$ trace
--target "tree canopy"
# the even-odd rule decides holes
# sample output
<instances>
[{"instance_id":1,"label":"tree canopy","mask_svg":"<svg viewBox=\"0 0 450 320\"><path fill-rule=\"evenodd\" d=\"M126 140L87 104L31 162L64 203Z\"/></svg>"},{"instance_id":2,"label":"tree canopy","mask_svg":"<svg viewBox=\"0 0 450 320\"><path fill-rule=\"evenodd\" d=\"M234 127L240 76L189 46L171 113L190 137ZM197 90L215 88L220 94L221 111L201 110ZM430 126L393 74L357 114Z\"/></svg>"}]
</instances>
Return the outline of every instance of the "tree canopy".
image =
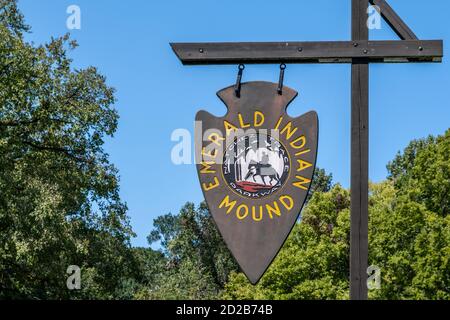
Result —
<instances>
[{"instance_id":1,"label":"tree canopy","mask_svg":"<svg viewBox=\"0 0 450 320\"><path fill-rule=\"evenodd\" d=\"M38 46L26 42L22 35L29 30L17 8L16 1L0 0L0 240L0 297L52 298L71 297L110 297L122 275L127 270L129 240L132 233L126 214L126 206L119 197L119 181L116 168L110 163L103 148L104 138L113 135L117 127L118 115L114 107L114 89L108 86L105 78L93 67L77 70L73 68L68 53L77 46L67 35ZM66 270L69 265L78 265L84 269L83 291L78 293L66 289Z\"/></svg>"}]
</instances>

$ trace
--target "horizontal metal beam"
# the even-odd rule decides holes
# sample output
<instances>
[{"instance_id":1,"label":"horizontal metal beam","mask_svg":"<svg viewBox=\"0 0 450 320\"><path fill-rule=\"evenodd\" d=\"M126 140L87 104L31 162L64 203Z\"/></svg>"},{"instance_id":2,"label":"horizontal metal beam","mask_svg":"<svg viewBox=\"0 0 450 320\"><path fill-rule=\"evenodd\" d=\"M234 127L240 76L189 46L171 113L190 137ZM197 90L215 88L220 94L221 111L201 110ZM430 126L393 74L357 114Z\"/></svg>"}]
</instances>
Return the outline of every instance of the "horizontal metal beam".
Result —
<instances>
[{"instance_id":1,"label":"horizontal metal beam","mask_svg":"<svg viewBox=\"0 0 450 320\"><path fill-rule=\"evenodd\" d=\"M427 40L423 41L415 40L397 41L351 41L295 42L259 42L223 43L171 43L171 47L184 65L219 64L233 64L242 63L251 64L274 63L351 63L353 59L366 59L370 62L441 62L443 55L443 40Z\"/></svg>"}]
</instances>

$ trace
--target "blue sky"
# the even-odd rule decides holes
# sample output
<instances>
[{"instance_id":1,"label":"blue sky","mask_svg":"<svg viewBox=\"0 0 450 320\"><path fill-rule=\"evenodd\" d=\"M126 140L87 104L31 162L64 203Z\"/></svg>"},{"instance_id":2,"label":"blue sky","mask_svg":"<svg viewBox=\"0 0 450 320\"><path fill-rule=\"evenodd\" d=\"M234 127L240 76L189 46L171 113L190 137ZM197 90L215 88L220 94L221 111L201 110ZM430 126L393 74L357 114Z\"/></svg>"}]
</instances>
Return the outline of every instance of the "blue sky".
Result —
<instances>
[{"instance_id":1,"label":"blue sky","mask_svg":"<svg viewBox=\"0 0 450 320\"><path fill-rule=\"evenodd\" d=\"M81 30L70 31L81 46L72 54L76 67L96 66L107 78L109 84L117 89L117 108L121 117L116 135L107 141L106 148L113 163L120 169L122 198L127 202L132 225L138 236L132 243L137 246L144 246L154 218L167 212L177 213L181 206L188 201L199 203L202 197L194 165L175 166L170 159L171 150L175 143L170 140L172 131L178 128L192 129L196 111L203 108L216 115L224 115L225 107L215 96L216 91L235 83L236 66L183 67L169 48L169 42L212 41L293 41L350 40L350 1L318 0L260 1L168 0L147 1L141 0L114 1L100 0L20 0L19 4L33 32L26 38L38 44L69 31L66 27L67 7L74 4L81 8ZM450 127L450 65L445 58L442 64L379 64L370 66L370 180L379 181L386 177L386 163L411 140L433 134L441 134ZM335 180L348 188L350 175L350 65L287 65L284 84L297 90L300 94L287 111L292 115L298 115L313 109L319 113L320 129L318 165L334 175ZM418 1L391 0L390 3L421 39L443 39L450 42L450 29L447 23L450 1L430 0L427 6ZM243 81L262 80L277 82L278 65L247 66ZM382 30L371 30L371 39L384 40L396 39L395 34L383 23Z\"/></svg>"}]
</instances>

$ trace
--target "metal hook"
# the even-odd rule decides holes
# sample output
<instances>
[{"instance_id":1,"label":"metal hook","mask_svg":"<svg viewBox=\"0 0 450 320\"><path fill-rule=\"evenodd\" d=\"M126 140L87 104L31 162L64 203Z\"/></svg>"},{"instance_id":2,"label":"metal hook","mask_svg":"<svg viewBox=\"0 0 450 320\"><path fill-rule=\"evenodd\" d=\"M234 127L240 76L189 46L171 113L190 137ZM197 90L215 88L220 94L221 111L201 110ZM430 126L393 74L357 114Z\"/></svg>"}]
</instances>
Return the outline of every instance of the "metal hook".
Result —
<instances>
[{"instance_id":1,"label":"metal hook","mask_svg":"<svg viewBox=\"0 0 450 320\"><path fill-rule=\"evenodd\" d=\"M284 78L284 74L286 67L287 66L283 63L281 64L280 65L280 73L278 86L277 91L279 95L282 95L283 87Z\"/></svg>"},{"instance_id":2,"label":"metal hook","mask_svg":"<svg viewBox=\"0 0 450 320\"><path fill-rule=\"evenodd\" d=\"M238 73L236 82L235 87L235 91L236 97L240 98L241 84L242 76L244 68L245 70L245 65L243 64L239 64L238 69Z\"/></svg>"}]
</instances>

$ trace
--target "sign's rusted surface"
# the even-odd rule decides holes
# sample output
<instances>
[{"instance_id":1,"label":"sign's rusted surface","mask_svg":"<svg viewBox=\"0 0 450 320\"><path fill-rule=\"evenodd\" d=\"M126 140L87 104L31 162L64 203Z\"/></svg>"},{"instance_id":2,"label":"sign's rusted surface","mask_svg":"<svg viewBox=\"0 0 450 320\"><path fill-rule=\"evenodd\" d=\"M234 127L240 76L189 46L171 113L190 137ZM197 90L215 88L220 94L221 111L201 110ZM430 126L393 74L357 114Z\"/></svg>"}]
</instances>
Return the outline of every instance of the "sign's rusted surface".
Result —
<instances>
[{"instance_id":1,"label":"sign's rusted surface","mask_svg":"<svg viewBox=\"0 0 450 320\"><path fill-rule=\"evenodd\" d=\"M228 111L224 117L216 117L205 111L197 112L196 141L197 168L203 192L211 213L226 243L242 269L252 283L256 284L277 254L297 220L310 188L316 161L318 134L318 117L314 110L294 119L287 115L286 108L298 93L285 86L281 95L277 92L278 84L266 82L250 82L242 84L239 97L237 97L233 86L219 91L218 96L226 104Z\"/></svg>"}]
</instances>

